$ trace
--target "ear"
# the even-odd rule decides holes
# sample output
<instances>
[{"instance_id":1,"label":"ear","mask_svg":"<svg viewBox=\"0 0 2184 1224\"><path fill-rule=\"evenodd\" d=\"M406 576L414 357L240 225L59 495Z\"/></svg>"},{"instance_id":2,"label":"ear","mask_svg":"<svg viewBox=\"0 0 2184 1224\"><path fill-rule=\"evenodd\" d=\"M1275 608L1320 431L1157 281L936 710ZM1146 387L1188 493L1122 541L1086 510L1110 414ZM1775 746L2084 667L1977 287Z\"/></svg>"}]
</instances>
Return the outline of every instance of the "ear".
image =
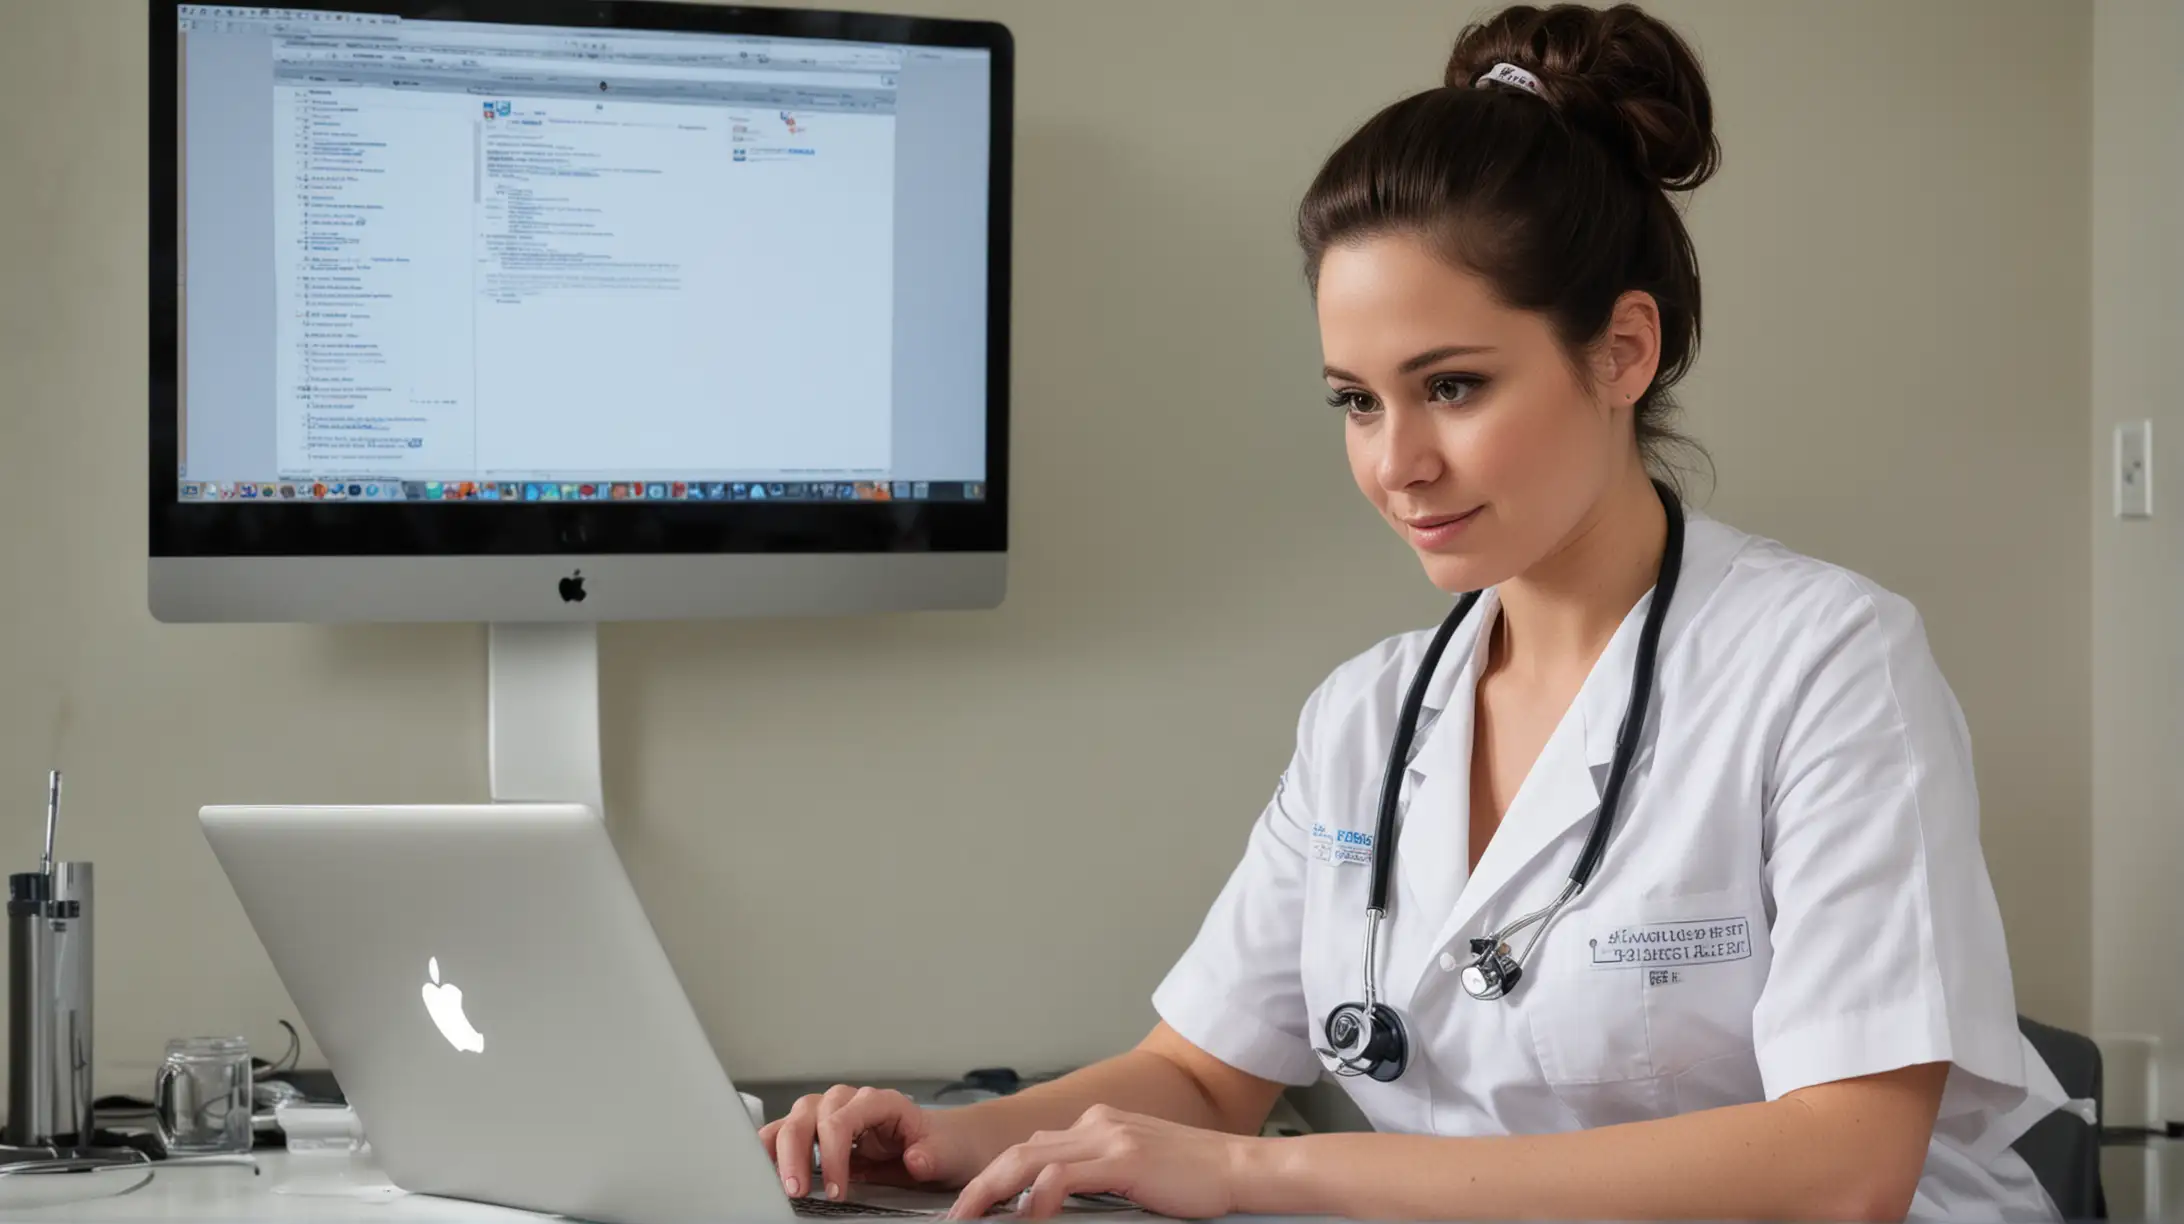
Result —
<instances>
[{"instance_id":1,"label":"ear","mask_svg":"<svg viewBox=\"0 0 2184 1224\"><path fill-rule=\"evenodd\" d=\"M1647 292L1633 290L1624 293L1617 301L1593 354L1593 378L1607 405L1624 409L1634 404L1652 384L1659 367L1661 331L1660 314L1656 300Z\"/></svg>"}]
</instances>

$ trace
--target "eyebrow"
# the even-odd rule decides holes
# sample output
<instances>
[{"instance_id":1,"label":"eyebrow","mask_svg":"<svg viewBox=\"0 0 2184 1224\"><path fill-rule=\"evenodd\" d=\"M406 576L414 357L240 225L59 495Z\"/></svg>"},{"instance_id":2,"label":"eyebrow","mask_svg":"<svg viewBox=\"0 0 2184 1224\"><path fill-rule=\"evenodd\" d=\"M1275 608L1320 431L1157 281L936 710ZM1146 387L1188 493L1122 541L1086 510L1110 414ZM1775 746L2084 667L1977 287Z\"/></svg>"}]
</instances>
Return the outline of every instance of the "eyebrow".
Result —
<instances>
[{"instance_id":1,"label":"eyebrow","mask_svg":"<svg viewBox=\"0 0 2184 1224\"><path fill-rule=\"evenodd\" d=\"M1405 374L1413 373L1450 358L1493 352L1492 346L1445 345L1415 355L1405 360L1398 368L1398 373ZM1323 367L1323 378L1354 382L1365 382L1362 378L1339 368L1329 365Z\"/></svg>"}]
</instances>

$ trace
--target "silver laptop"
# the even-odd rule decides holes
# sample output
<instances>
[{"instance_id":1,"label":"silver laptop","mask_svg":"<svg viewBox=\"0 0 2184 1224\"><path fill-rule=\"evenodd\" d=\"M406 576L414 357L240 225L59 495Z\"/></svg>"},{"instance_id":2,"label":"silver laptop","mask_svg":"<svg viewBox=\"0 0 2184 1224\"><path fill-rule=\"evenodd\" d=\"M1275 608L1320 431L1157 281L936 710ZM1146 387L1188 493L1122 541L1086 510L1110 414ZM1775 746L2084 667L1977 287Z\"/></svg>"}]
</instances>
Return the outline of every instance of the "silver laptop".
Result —
<instances>
[{"instance_id":1,"label":"silver laptop","mask_svg":"<svg viewBox=\"0 0 2184 1224\"><path fill-rule=\"evenodd\" d=\"M199 814L209 842L304 1020L350 1100L387 1175L405 1190L621 1224L729 1219L785 1222L800 1214L939 1214L950 1198L870 1187L853 1203L789 1202L741 1099L721 1067L596 815L574 804L404 807L207 807Z\"/></svg>"}]
</instances>

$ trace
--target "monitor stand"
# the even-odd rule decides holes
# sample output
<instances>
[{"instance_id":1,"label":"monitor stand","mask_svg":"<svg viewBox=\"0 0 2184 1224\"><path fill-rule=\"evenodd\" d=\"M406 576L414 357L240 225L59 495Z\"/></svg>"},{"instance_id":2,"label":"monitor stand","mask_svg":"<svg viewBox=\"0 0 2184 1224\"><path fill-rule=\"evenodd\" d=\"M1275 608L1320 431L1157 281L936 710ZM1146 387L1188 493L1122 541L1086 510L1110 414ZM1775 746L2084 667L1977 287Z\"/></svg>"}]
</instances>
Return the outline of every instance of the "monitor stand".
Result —
<instances>
[{"instance_id":1,"label":"monitor stand","mask_svg":"<svg viewBox=\"0 0 2184 1224\"><path fill-rule=\"evenodd\" d=\"M490 795L495 802L584 802L604 816L599 728L598 637L595 623L493 623L488 626L488 738Z\"/></svg>"}]
</instances>

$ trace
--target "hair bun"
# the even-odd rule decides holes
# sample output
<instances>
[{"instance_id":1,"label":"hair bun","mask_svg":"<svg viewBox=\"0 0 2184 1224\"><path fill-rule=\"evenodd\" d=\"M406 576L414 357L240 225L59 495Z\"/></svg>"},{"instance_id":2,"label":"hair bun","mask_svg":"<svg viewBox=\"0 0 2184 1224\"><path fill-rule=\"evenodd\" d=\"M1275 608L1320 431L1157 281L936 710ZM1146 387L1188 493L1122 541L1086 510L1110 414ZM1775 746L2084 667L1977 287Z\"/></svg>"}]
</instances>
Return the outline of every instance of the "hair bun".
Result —
<instances>
[{"instance_id":1,"label":"hair bun","mask_svg":"<svg viewBox=\"0 0 2184 1224\"><path fill-rule=\"evenodd\" d=\"M1539 79L1541 96L1573 125L1594 133L1641 175L1666 190L1688 191L1708 180L1719 166L1720 150L1713 128L1710 95L1695 53L1671 27L1629 3L1621 3L1605 10L1566 2L1545 8L1516 5L1465 29L1456 42L1446 69L1445 85L1470 89L1499 62L1515 65Z\"/></svg>"}]
</instances>

